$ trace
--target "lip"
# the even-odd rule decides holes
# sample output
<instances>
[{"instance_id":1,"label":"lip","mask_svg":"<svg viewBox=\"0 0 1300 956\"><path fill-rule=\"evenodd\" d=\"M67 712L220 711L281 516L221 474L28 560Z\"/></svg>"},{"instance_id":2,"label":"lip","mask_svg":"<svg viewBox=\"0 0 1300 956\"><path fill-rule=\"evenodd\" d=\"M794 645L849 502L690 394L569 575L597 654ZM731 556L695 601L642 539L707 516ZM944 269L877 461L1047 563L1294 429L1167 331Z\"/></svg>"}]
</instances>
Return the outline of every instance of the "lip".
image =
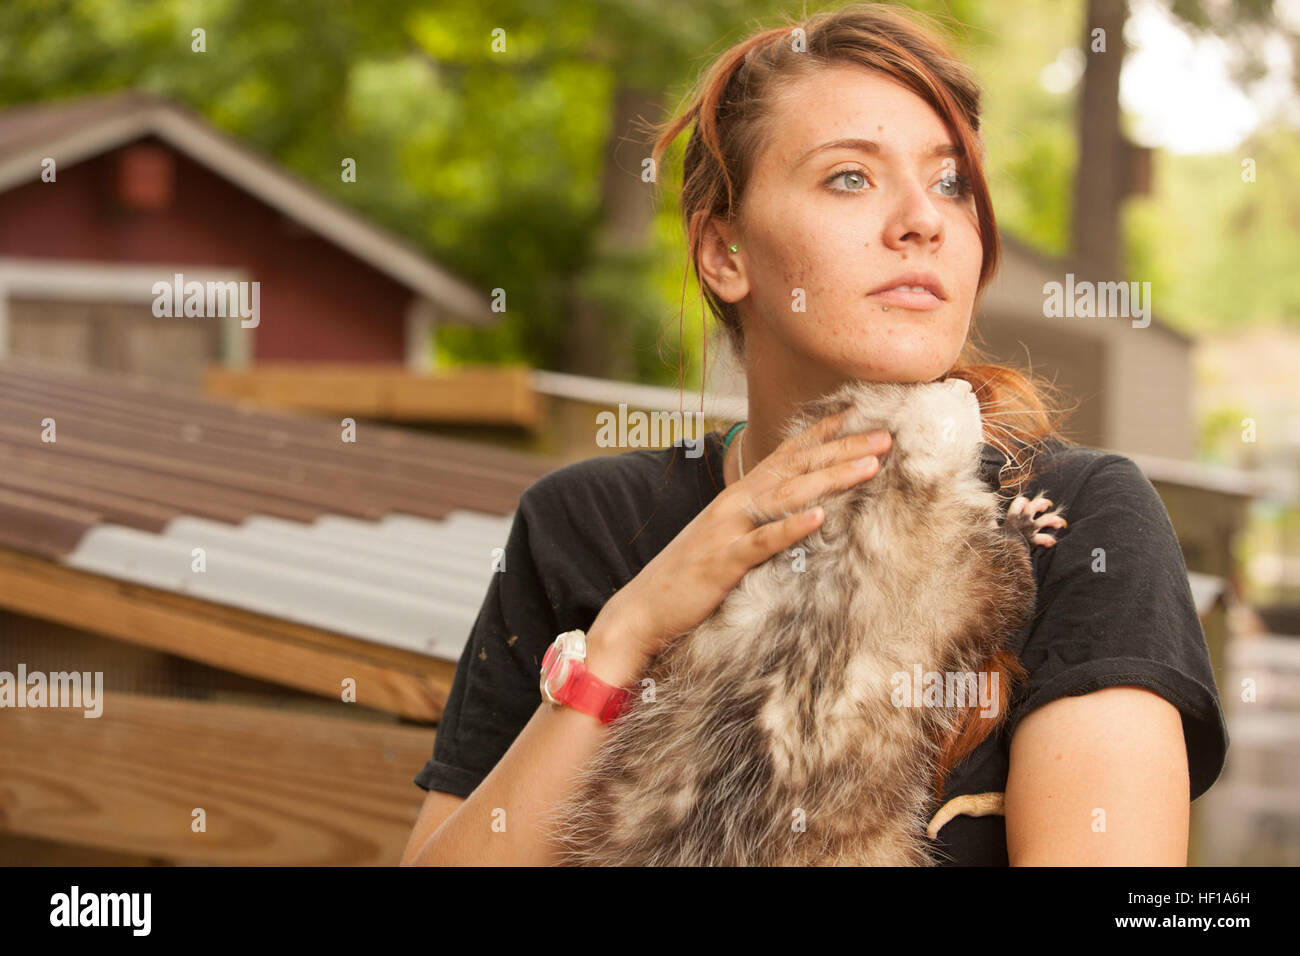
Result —
<instances>
[{"instance_id":1,"label":"lip","mask_svg":"<svg viewBox=\"0 0 1300 956\"><path fill-rule=\"evenodd\" d=\"M946 299L946 292L937 276L929 272L914 271L899 275L883 283L868 295L890 305L920 310L931 310L940 306ZM901 285L919 286L929 290L924 292L905 291L894 288Z\"/></svg>"}]
</instances>

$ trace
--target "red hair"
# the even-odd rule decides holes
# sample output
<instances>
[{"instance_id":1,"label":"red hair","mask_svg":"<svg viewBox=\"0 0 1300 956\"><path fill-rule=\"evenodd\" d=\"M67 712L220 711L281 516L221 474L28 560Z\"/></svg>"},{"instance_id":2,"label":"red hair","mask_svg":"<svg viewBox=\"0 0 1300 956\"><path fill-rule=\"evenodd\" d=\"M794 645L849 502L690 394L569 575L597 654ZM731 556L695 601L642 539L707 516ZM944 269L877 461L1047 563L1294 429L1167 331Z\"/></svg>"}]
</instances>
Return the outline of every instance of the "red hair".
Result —
<instances>
[{"instance_id":1,"label":"red hair","mask_svg":"<svg viewBox=\"0 0 1300 956\"><path fill-rule=\"evenodd\" d=\"M652 157L656 168L679 133L694 123L684 156L680 205L701 296L740 356L744 354L744 334L737 307L720 299L702 280L698 266L706 226L713 217L735 222L753 165L769 139L773 98L790 80L834 64L855 64L890 77L929 103L963 153L959 161L973 194L983 254L976 299L996 272L1002 251L983 167L983 145L979 133L981 90L971 70L948 51L933 18L872 3L858 3L758 31L725 51L702 73L680 114L657 125ZM958 362L944 377L968 380L979 400L985 423L985 440L1002 450L1009 460L998 480L1005 493L1021 494L1030 479L1034 455L1051 439L1071 443L1057 432L1058 420L1041 398L1056 391L1051 385L1013 368L1000 365L968 338ZM956 732L941 743L941 758L933 788L939 797L947 772L996 731L1007 713L1013 683L1028 676L1012 652L1003 650L984 663L982 670L998 673L1001 699L996 721L980 717L978 705L970 706Z\"/></svg>"}]
</instances>

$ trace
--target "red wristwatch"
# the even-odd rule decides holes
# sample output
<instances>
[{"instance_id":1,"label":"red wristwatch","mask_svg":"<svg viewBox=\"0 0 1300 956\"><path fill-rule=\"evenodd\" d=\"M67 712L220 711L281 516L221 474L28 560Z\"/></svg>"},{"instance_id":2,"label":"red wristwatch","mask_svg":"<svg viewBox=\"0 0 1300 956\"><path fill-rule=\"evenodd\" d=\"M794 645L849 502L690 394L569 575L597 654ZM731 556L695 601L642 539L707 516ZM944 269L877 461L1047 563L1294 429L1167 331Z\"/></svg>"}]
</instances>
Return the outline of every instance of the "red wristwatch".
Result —
<instances>
[{"instance_id":1,"label":"red wristwatch","mask_svg":"<svg viewBox=\"0 0 1300 956\"><path fill-rule=\"evenodd\" d=\"M546 652L541 667L540 689L543 699L554 705L566 705L594 716L607 724L625 711L632 696L631 691L610 685L587 670L585 663L587 652L586 634L581 630L571 630L559 635Z\"/></svg>"}]
</instances>

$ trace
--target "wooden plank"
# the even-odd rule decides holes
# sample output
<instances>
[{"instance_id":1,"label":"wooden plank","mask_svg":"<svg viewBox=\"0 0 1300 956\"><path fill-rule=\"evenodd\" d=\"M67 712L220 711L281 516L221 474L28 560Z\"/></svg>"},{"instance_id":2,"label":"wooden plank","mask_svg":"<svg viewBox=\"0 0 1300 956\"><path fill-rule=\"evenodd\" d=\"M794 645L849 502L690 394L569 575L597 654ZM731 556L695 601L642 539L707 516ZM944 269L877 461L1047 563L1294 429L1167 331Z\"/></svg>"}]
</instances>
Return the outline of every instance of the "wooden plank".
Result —
<instances>
[{"instance_id":1,"label":"wooden plank","mask_svg":"<svg viewBox=\"0 0 1300 956\"><path fill-rule=\"evenodd\" d=\"M139 867L161 865L168 865L169 861L134 854L100 850L95 848L63 844L53 841L10 834L0 831L0 859L6 867L29 866L126 866Z\"/></svg>"},{"instance_id":2,"label":"wooden plank","mask_svg":"<svg viewBox=\"0 0 1300 956\"><path fill-rule=\"evenodd\" d=\"M94 320L82 315L50 314L52 310L46 309L44 314L39 314L37 303L11 299L9 303L9 333L8 350L10 355L32 359L48 359L81 366L91 365L94 348Z\"/></svg>"},{"instance_id":3,"label":"wooden plank","mask_svg":"<svg viewBox=\"0 0 1300 956\"><path fill-rule=\"evenodd\" d=\"M359 704L430 723L439 719L456 668L454 663L252 612L70 568L30 555L0 548L0 605L24 614L172 653L189 659L340 700L344 678L354 679Z\"/></svg>"},{"instance_id":4,"label":"wooden plank","mask_svg":"<svg viewBox=\"0 0 1300 956\"><path fill-rule=\"evenodd\" d=\"M527 367L468 366L428 375L414 374L401 365L383 364L297 363L260 363L248 371L212 366L204 376L204 390L209 395L249 400L263 405L399 421L510 425L536 429L541 421L541 402L532 388Z\"/></svg>"},{"instance_id":5,"label":"wooden plank","mask_svg":"<svg viewBox=\"0 0 1300 956\"><path fill-rule=\"evenodd\" d=\"M0 828L16 834L207 865L397 865L425 794L411 781L432 752L434 730L277 712L273 709L104 692L102 717L85 719L80 709L0 709ZM194 808L205 811L206 832L192 832Z\"/></svg>"},{"instance_id":6,"label":"wooden plank","mask_svg":"<svg viewBox=\"0 0 1300 956\"><path fill-rule=\"evenodd\" d=\"M10 301L11 353L19 357L52 359L129 375L143 375L158 380L196 386L205 367L220 356L220 324L215 322L180 323L153 316L148 305L85 300L37 300L18 297Z\"/></svg>"}]
</instances>

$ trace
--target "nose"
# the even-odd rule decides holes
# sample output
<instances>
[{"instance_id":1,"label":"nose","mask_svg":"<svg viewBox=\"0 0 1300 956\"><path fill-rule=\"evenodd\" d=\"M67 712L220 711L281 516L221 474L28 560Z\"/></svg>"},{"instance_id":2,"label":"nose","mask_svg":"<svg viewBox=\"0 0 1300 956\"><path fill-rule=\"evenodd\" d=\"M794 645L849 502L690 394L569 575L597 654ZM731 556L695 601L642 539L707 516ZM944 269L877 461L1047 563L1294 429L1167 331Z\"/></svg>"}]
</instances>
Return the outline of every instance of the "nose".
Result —
<instances>
[{"instance_id":1,"label":"nose","mask_svg":"<svg viewBox=\"0 0 1300 956\"><path fill-rule=\"evenodd\" d=\"M942 244L943 232L943 217L919 181L906 177L899 188L903 190L885 226L884 244L889 248L902 251L910 247L938 246Z\"/></svg>"}]
</instances>

